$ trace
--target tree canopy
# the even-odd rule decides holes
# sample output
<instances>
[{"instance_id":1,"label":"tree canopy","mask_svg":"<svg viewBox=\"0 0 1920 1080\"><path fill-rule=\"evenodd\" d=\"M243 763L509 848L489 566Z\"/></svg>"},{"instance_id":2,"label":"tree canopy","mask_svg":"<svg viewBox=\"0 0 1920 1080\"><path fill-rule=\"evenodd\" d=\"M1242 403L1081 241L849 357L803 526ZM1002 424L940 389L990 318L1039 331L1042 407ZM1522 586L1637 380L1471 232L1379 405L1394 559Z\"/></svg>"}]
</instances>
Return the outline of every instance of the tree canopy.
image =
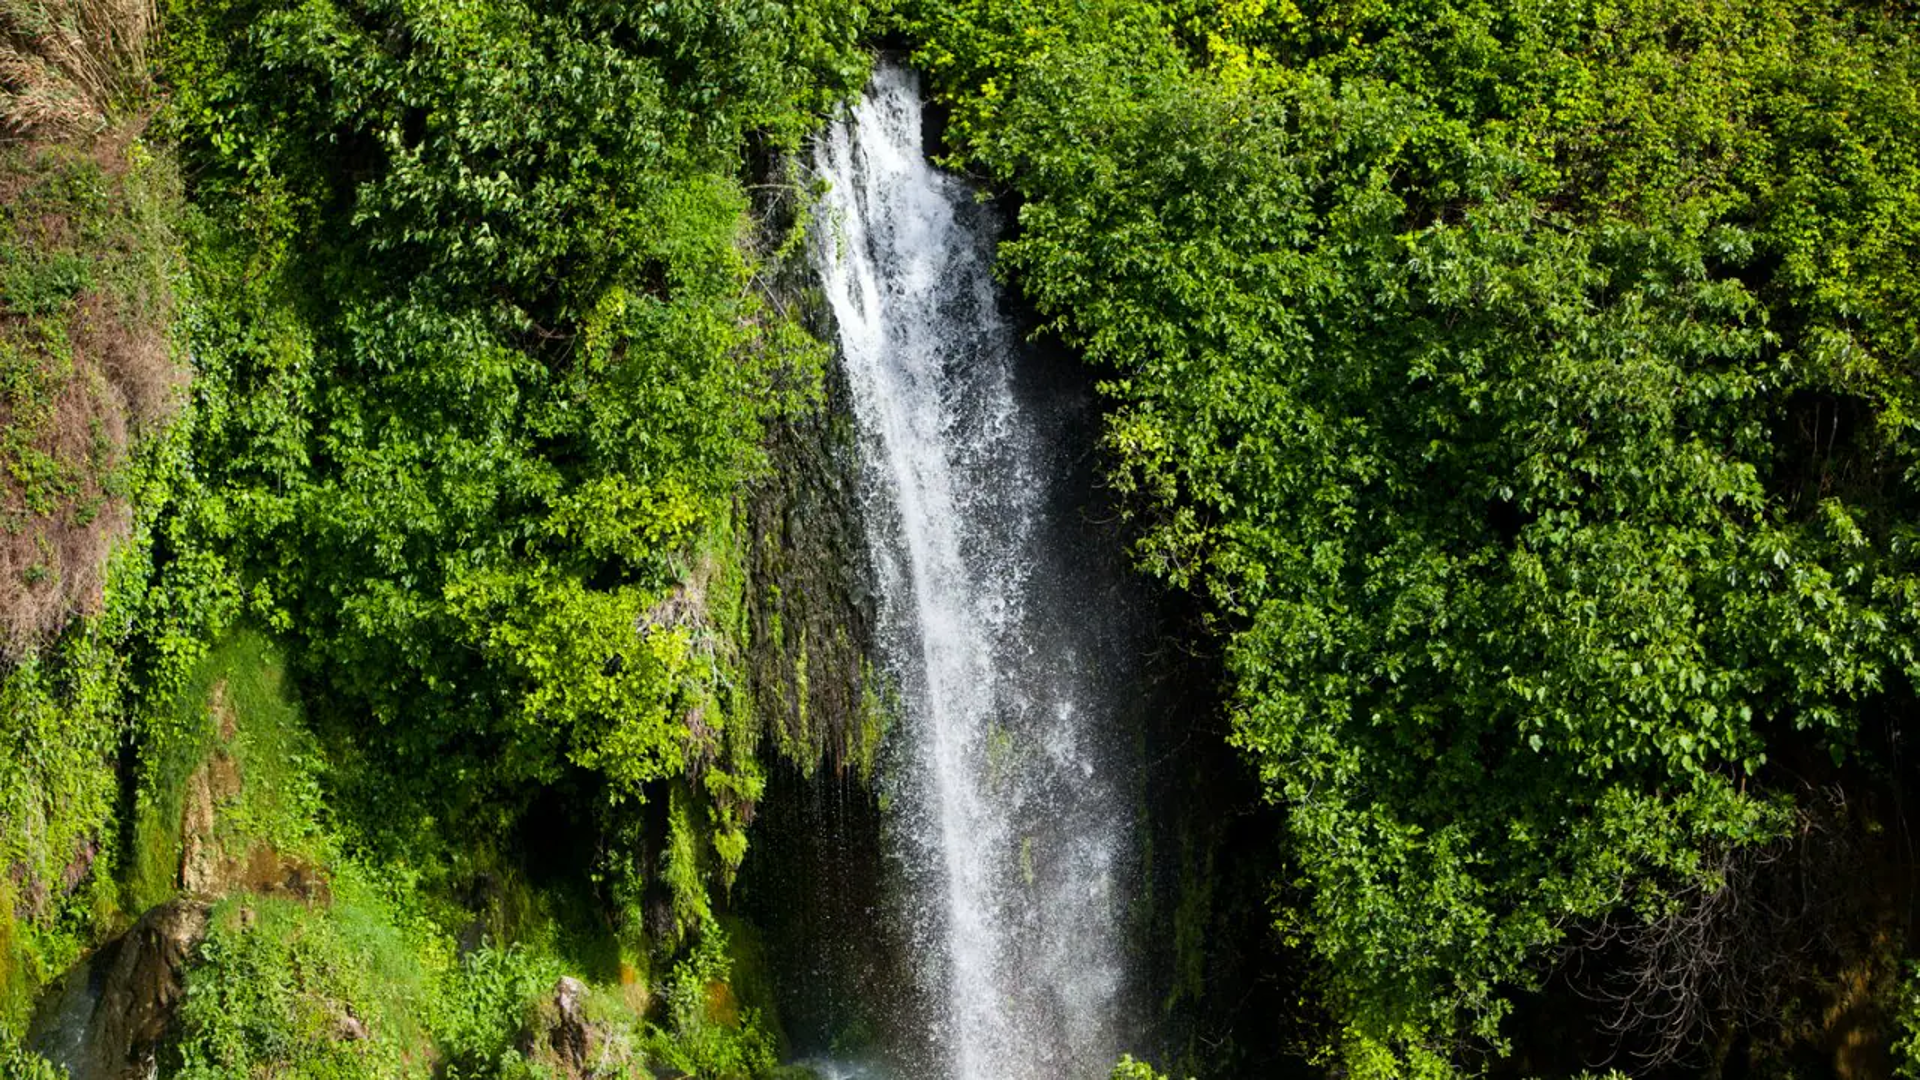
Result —
<instances>
[{"instance_id":1,"label":"tree canopy","mask_svg":"<svg viewBox=\"0 0 1920 1080\"><path fill-rule=\"evenodd\" d=\"M1914 375L1920 356L1920 56L1903 6L1819 2L1373 3L926 0L908 6L922 61L953 105L952 160L1012 190L1020 208L1003 266L1056 332L1104 370L1112 477L1136 516L1140 564L1206 599L1228 644L1236 741L1289 814L1286 927L1310 940L1356 1070L1438 1069L1464 1036L1494 1037L1509 1000L1580 922L1623 908L1657 911L1667 890L1702 873L1702 853L1762 841L1787 828L1795 784L1768 764L1787 745L1848 755L1860 728L1913 690L1916 632Z\"/></svg>"}]
</instances>

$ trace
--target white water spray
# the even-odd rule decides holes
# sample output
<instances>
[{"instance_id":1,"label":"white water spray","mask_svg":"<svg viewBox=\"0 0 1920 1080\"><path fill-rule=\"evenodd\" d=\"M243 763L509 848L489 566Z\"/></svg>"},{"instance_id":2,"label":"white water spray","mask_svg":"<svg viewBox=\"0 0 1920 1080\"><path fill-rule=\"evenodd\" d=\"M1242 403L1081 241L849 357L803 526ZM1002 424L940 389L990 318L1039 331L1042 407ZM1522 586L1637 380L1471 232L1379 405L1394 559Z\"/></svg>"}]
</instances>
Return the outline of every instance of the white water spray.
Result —
<instances>
[{"instance_id":1,"label":"white water spray","mask_svg":"<svg viewBox=\"0 0 1920 1080\"><path fill-rule=\"evenodd\" d=\"M921 146L922 100L913 74L883 63L860 103L822 138L816 163L831 185L816 255L833 311L862 439L871 549L879 580L883 649L901 689L904 722L893 733L889 831L905 881L922 991L931 1003L929 1071L957 1080L1077 1080L1104 1076L1129 1039L1124 924L1132 860L1132 823L1114 773L1130 752L1114 721L1125 682L1115 677L1110 623L1123 614L1074 552L1049 551L1064 473L1047 415L1021 392L1020 344L1000 311L990 269L993 223L964 184L931 168Z\"/></svg>"}]
</instances>

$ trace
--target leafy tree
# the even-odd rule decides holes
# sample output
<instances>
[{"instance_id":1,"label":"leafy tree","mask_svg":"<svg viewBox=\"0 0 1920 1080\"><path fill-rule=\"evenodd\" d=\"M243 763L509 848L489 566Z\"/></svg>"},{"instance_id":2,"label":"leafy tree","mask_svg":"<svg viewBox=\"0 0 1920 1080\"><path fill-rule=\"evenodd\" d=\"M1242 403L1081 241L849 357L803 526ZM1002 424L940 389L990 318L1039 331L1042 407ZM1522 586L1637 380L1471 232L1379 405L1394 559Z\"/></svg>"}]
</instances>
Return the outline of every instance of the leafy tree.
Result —
<instances>
[{"instance_id":1,"label":"leafy tree","mask_svg":"<svg viewBox=\"0 0 1920 1080\"><path fill-rule=\"evenodd\" d=\"M1112 482L1133 503L1142 566L1207 598L1228 645L1237 741L1289 815L1286 928L1311 940L1341 1025L1339 1053L1361 1074L1443 1071L1462 1037L1495 1039L1512 987L1530 982L1576 922L1622 908L1657 911L1668 888L1700 873L1702 851L1762 841L1783 829L1791 793L1765 767L1783 745L1811 744L1845 756L1862 721L1915 678L1912 408L1920 183L1920 50L1897 14L1832 3L1699 4L1023 3L928 0L909 9L922 60L955 105L955 158L1011 187L1022 202L1002 263L1054 330L1106 371Z\"/></svg>"},{"instance_id":2,"label":"leafy tree","mask_svg":"<svg viewBox=\"0 0 1920 1080\"><path fill-rule=\"evenodd\" d=\"M338 739L383 769L423 813L481 828L511 817L534 789L557 784L603 808L632 803L666 782L689 778L703 794L723 873L739 863L744 818L761 785L741 674L734 499L761 468L765 424L815 400L824 351L769 301L761 270L776 237L755 230L743 160L754 148L793 149L810 124L862 79L864 6L815 2L470 4L437 0L178 0L166 71L201 222L195 245L196 458L207 472L209 521L235 559L256 613L301 639L303 664L326 686ZM624 850L610 854L618 874L640 872Z\"/></svg>"}]
</instances>

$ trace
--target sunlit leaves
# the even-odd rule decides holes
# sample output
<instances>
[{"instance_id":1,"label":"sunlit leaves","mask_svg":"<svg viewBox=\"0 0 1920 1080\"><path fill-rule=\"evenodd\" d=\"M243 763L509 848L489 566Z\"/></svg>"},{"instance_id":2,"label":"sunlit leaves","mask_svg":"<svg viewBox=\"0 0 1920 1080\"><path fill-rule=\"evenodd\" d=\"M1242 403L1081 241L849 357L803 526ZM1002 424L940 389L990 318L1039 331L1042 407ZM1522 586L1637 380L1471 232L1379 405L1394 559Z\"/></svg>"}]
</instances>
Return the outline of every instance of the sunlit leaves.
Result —
<instances>
[{"instance_id":1,"label":"sunlit leaves","mask_svg":"<svg viewBox=\"0 0 1920 1080\"><path fill-rule=\"evenodd\" d=\"M710 820L722 878L737 868L759 780L740 673L733 518L742 488L764 469L764 426L816 399L826 352L769 299L746 179L749 150L788 148L863 77L867 57L855 45L868 5L806 2L470 3L442 0L183 0L177 5L180 130L210 224L199 270L207 299L194 334L210 411L204 455L260 608L296 635L331 716L383 764L455 805L512 807L540 785L595 803L611 836L636 837L631 806L678 783ZM705 854L676 866L691 882L715 867Z\"/></svg>"},{"instance_id":2,"label":"sunlit leaves","mask_svg":"<svg viewBox=\"0 0 1920 1080\"><path fill-rule=\"evenodd\" d=\"M954 99L958 155L1020 193L1020 228L1002 262L1049 325L1105 370L1112 482L1134 511L1141 565L1212 600L1235 684L1235 738L1288 813L1298 891L1354 1070L1419 1070L1463 1032L1490 1033L1508 993L1572 924L1689 874L1703 845L1759 840L1783 820L1761 783L1781 733L1842 753L1862 715L1914 665L1910 390L1915 344L1920 52L1896 18L1808 0L1737 6L1662 1L1620 4L1112 2L1088 20L1084 4L913 4L935 77Z\"/></svg>"}]
</instances>

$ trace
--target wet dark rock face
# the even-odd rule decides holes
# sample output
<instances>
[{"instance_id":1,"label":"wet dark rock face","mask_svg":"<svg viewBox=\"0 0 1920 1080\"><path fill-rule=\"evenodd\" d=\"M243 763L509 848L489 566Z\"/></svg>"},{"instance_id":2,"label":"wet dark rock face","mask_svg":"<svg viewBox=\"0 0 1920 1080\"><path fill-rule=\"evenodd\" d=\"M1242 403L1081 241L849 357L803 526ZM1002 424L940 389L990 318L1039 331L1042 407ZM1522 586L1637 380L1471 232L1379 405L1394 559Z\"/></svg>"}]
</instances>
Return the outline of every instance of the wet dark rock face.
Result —
<instances>
[{"instance_id":1,"label":"wet dark rock face","mask_svg":"<svg viewBox=\"0 0 1920 1080\"><path fill-rule=\"evenodd\" d=\"M151 909L125 934L99 949L89 960L68 973L44 999L30 1034L30 1046L54 1063L67 1069L73 1080L143 1080L153 1074L155 1052L171 1026L184 992L183 973L208 926L210 906L183 898Z\"/></svg>"}]
</instances>

